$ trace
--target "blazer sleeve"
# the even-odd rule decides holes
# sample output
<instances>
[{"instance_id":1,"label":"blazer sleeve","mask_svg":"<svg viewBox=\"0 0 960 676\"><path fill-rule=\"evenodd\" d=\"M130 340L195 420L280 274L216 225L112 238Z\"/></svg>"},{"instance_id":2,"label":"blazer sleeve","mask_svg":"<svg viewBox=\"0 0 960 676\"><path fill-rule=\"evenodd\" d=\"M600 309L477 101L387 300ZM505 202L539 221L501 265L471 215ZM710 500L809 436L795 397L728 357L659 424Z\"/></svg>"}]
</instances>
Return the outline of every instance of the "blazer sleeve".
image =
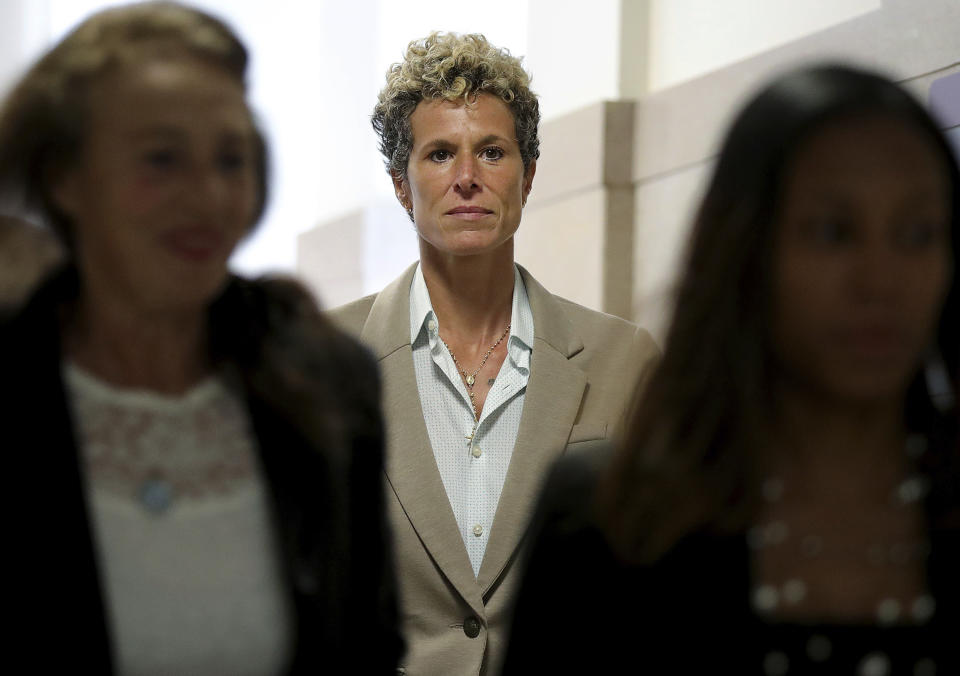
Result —
<instances>
[{"instance_id":1,"label":"blazer sleeve","mask_svg":"<svg viewBox=\"0 0 960 676\"><path fill-rule=\"evenodd\" d=\"M394 675L403 644L399 632L392 551L384 507L383 487L384 427L380 407L380 382L376 363L366 349L320 316L306 293L286 281L235 281L215 311L213 347L243 383L277 513L278 536L291 585L297 623L292 674L351 673Z\"/></svg>"},{"instance_id":2,"label":"blazer sleeve","mask_svg":"<svg viewBox=\"0 0 960 676\"><path fill-rule=\"evenodd\" d=\"M403 652L404 644L399 630L397 594L391 535L386 519L383 484L384 428L379 401L379 378L375 363L364 349L361 369L373 385L374 397L367 403L370 407L366 425L352 434L354 448L351 453L349 474L351 523L349 528L351 548L349 577L350 597L347 602L350 644L345 652L349 657L347 667L355 673L395 675L398 662Z\"/></svg>"},{"instance_id":3,"label":"blazer sleeve","mask_svg":"<svg viewBox=\"0 0 960 676\"><path fill-rule=\"evenodd\" d=\"M611 586L623 573L595 522L594 506L599 468L605 465L613 451L608 442L594 442L566 455L555 464L545 484L530 530L532 540L527 564L514 610L514 615L502 672L504 676L538 673L606 673L605 667L613 668L596 649L606 628L617 622L615 605L610 604Z\"/></svg>"}]
</instances>

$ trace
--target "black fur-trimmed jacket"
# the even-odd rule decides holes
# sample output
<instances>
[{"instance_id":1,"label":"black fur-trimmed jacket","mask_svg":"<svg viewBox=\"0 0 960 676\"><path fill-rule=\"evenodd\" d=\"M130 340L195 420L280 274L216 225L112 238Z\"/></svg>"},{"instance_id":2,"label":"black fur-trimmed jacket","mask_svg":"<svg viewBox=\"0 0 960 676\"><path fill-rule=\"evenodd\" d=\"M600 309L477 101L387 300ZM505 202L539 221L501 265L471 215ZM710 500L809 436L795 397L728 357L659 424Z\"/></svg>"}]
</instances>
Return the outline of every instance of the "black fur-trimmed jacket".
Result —
<instances>
[{"instance_id":1,"label":"black fur-trimmed jacket","mask_svg":"<svg viewBox=\"0 0 960 676\"><path fill-rule=\"evenodd\" d=\"M291 674L320 673L393 674L402 646L397 625L393 570L382 504L383 429L379 407L379 381L374 362L358 344L326 323L312 306L308 296L290 281L251 281L232 277L209 309L211 358L246 403L270 494L285 576L295 615ZM77 271L67 266L48 279L22 308L0 320L0 446L3 450L4 546L9 593L6 599L8 661L31 673L112 673L110 636L85 498L84 477L61 373L60 313L78 293Z\"/></svg>"}]
</instances>

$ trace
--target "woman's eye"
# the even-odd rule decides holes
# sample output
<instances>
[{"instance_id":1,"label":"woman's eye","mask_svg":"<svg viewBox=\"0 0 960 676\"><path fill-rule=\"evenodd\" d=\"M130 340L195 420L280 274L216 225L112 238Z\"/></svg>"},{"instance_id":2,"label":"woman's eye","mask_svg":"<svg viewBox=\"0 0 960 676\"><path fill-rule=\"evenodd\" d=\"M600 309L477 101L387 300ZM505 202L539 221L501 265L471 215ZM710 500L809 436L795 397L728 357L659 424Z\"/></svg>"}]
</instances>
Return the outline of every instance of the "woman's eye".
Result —
<instances>
[{"instance_id":1,"label":"woman's eye","mask_svg":"<svg viewBox=\"0 0 960 676\"><path fill-rule=\"evenodd\" d=\"M919 222L905 225L898 228L895 234L897 243L906 248L917 249L924 248L936 242L944 228L938 224L933 222Z\"/></svg>"},{"instance_id":2,"label":"woman's eye","mask_svg":"<svg viewBox=\"0 0 960 676\"><path fill-rule=\"evenodd\" d=\"M811 240L818 244L840 244L845 243L851 239L853 235L851 228L841 220L827 219L811 222L806 229L808 235Z\"/></svg>"},{"instance_id":3,"label":"woman's eye","mask_svg":"<svg viewBox=\"0 0 960 676\"><path fill-rule=\"evenodd\" d=\"M232 172L245 168L249 162L246 154L239 152L228 152L220 155L218 159L218 163L221 169Z\"/></svg>"},{"instance_id":4,"label":"woman's eye","mask_svg":"<svg viewBox=\"0 0 960 676\"><path fill-rule=\"evenodd\" d=\"M442 149L438 149L431 152L429 156L432 161L439 162L443 162L449 160L451 156L450 152Z\"/></svg>"},{"instance_id":5,"label":"woman's eye","mask_svg":"<svg viewBox=\"0 0 960 676\"><path fill-rule=\"evenodd\" d=\"M163 169L168 168L174 165L176 161L176 152L166 149L154 149L146 152L143 156L143 162L152 168L159 169Z\"/></svg>"},{"instance_id":6,"label":"woman's eye","mask_svg":"<svg viewBox=\"0 0 960 676\"><path fill-rule=\"evenodd\" d=\"M500 159L504 156L504 152L501 148L495 147L490 147L484 149L481 154L482 158L486 160L495 161Z\"/></svg>"}]
</instances>

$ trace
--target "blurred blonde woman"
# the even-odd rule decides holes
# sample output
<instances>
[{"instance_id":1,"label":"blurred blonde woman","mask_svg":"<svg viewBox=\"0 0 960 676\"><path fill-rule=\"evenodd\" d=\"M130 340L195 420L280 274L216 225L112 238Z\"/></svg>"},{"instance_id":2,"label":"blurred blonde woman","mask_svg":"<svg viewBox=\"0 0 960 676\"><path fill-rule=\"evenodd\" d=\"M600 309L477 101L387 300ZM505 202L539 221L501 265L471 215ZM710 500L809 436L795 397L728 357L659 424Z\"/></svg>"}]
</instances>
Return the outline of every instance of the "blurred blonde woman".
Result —
<instances>
[{"instance_id":1,"label":"blurred blonde woman","mask_svg":"<svg viewBox=\"0 0 960 676\"><path fill-rule=\"evenodd\" d=\"M7 464L8 563L13 563L13 588L7 596L10 660L29 672L264 674L303 673L393 673L399 649L380 486L382 436L375 365L357 345L324 322L309 296L292 281L242 279L228 273L227 258L261 215L266 197L266 151L245 98L246 49L227 25L204 13L175 3L146 3L105 10L87 19L35 64L8 96L0 115L0 191L41 214L64 244L68 260L0 330L0 411Z\"/></svg>"}]
</instances>

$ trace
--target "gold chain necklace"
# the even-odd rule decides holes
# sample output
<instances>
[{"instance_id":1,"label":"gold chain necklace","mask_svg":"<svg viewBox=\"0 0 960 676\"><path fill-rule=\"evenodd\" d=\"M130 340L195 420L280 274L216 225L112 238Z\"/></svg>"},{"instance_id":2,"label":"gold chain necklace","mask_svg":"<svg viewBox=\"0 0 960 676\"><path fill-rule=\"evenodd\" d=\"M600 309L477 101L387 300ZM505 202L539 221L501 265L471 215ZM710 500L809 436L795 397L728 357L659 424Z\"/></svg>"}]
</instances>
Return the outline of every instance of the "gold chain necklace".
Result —
<instances>
[{"instance_id":1,"label":"gold chain necklace","mask_svg":"<svg viewBox=\"0 0 960 676\"><path fill-rule=\"evenodd\" d=\"M474 410L475 420L479 420L479 413L476 406L475 395L473 388L476 381L476 377L492 353L504 339L510 330L511 326L509 323L504 331L496 341L487 351L484 355L479 366L473 373L468 375L447 343L440 337L441 342L444 344L468 388L472 406Z\"/></svg>"}]
</instances>

